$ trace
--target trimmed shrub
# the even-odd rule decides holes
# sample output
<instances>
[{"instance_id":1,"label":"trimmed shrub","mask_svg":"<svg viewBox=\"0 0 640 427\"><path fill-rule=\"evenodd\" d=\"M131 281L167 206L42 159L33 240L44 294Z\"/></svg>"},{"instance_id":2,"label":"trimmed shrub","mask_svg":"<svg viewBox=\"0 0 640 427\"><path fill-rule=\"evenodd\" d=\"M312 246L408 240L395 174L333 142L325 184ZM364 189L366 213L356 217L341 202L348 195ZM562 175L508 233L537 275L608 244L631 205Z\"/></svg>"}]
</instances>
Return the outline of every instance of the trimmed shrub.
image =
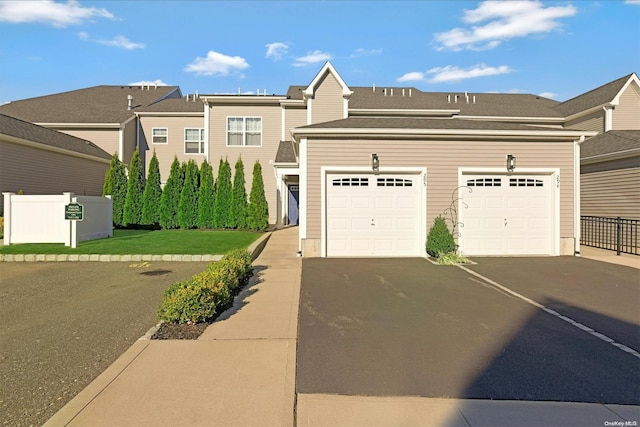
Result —
<instances>
[{"instance_id":1,"label":"trimmed shrub","mask_svg":"<svg viewBox=\"0 0 640 427\"><path fill-rule=\"evenodd\" d=\"M169 176L162 193L160 207L160 224L163 229L171 229L178 228L178 219L177 217L179 201L184 180L183 172L180 163L176 156L172 163Z\"/></svg>"},{"instance_id":2,"label":"trimmed shrub","mask_svg":"<svg viewBox=\"0 0 640 427\"><path fill-rule=\"evenodd\" d=\"M139 150L136 148L130 161L128 183L123 215L123 226L137 225L141 224L142 215L143 195L145 186L145 182L142 161L139 155Z\"/></svg>"},{"instance_id":3,"label":"trimmed shrub","mask_svg":"<svg viewBox=\"0 0 640 427\"><path fill-rule=\"evenodd\" d=\"M175 283L165 291L163 301L158 311L158 318L163 321L175 323L199 323L204 322L212 318L216 312L216 296L214 290L211 288L200 284L193 279Z\"/></svg>"},{"instance_id":4,"label":"trimmed shrub","mask_svg":"<svg viewBox=\"0 0 640 427\"><path fill-rule=\"evenodd\" d=\"M454 239L446 224L445 219L441 216L439 216L434 219L434 223L428 233L426 246L426 250L429 255L434 257L438 257L444 254L450 253L455 251L456 247Z\"/></svg>"},{"instance_id":5,"label":"trimmed shrub","mask_svg":"<svg viewBox=\"0 0 640 427\"><path fill-rule=\"evenodd\" d=\"M3 238L4 226L4 221L3 217L0 217L0 238Z\"/></svg>"},{"instance_id":6,"label":"trimmed shrub","mask_svg":"<svg viewBox=\"0 0 640 427\"><path fill-rule=\"evenodd\" d=\"M200 185L198 195L198 208L197 227L200 228L210 229L214 227L213 220L214 200L215 194L212 167L205 159L200 167Z\"/></svg>"},{"instance_id":7,"label":"trimmed shrub","mask_svg":"<svg viewBox=\"0 0 640 427\"><path fill-rule=\"evenodd\" d=\"M231 200L232 195L231 172L230 164L225 158L224 162L221 158L219 166L216 184L216 188L214 208L214 228L228 228L230 224Z\"/></svg>"},{"instance_id":8,"label":"trimmed shrub","mask_svg":"<svg viewBox=\"0 0 640 427\"><path fill-rule=\"evenodd\" d=\"M259 161L256 161L253 168L253 174L252 187L250 193L250 199L247 212L247 229L259 231L266 231L269 225L269 217L268 204L266 199L264 185L262 175L262 169Z\"/></svg>"},{"instance_id":9,"label":"trimmed shrub","mask_svg":"<svg viewBox=\"0 0 640 427\"><path fill-rule=\"evenodd\" d=\"M232 292L236 290L236 288L246 285L252 273L252 264L251 255L248 251L241 249L228 252L220 261L209 264L208 271L217 271L222 273L228 280L227 284Z\"/></svg>"},{"instance_id":10,"label":"trimmed shrub","mask_svg":"<svg viewBox=\"0 0 640 427\"><path fill-rule=\"evenodd\" d=\"M114 226L123 226L123 214L128 185L125 165L118 158L118 154L114 153L111 159L110 166L105 175L105 177L102 196L111 195L112 201L113 216L112 218Z\"/></svg>"},{"instance_id":11,"label":"trimmed shrub","mask_svg":"<svg viewBox=\"0 0 640 427\"><path fill-rule=\"evenodd\" d=\"M153 156L149 164L149 169L143 196L143 202L141 224L148 225L157 225L160 221L160 202L162 193L161 182L161 178L159 168L159 162L154 151Z\"/></svg>"},{"instance_id":12,"label":"trimmed shrub","mask_svg":"<svg viewBox=\"0 0 640 427\"><path fill-rule=\"evenodd\" d=\"M186 166L185 178L180 197L178 208L178 222L181 229L191 229L196 227L198 212L198 202L199 172L198 167L194 160L189 160Z\"/></svg>"},{"instance_id":13,"label":"trimmed shrub","mask_svg":"<svg viewBox=\"0 0 640 427\"><path fill-rule=\"evenodd\" d=\"M230 217L230 228L245 229L247 225L247 210L248 206L247 199L245 178L244 171L244 166L241 157L239 157L235 165L235 173L233 182Z\"/></svg>"}]
</instances>

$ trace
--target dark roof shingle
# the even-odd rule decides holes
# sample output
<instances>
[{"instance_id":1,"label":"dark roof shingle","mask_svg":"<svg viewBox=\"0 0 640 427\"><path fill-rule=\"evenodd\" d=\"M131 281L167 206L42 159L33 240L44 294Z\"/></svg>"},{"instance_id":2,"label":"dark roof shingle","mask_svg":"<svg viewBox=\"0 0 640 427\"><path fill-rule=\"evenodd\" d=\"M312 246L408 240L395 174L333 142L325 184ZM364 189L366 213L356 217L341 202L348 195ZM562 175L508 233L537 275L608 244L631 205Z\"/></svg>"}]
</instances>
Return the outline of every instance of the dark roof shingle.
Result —
<instances>
[{"instance_id":1,"label":"dark roof shingle","mask_svg":"<svg viewBox=\"0 0 640 427\"><path fill-rule=\"evenodd\" d=\"M581 144L581 159L611 154L626 152L633 150L640 150L640 130L616 130L606 132L591 138Z\"/></svg>"},{"instance_id":2,"label":"dark roof shingle","mask_svg":"<svg viewBox=\"0 0 640 427\"><path fill-rule=\"evenodd\" d=\"M0 134L38 143L45 145L104 159L110 159L111 155L90 141L85 140L53 130L1 114L0 115Z\"/></svg>"},{"instance_id":3,"label":"dark roof shingle","mask_svg":"<svg viewBox=\"0 0 640 427\"><path fill-rule=\"evenodd\" d=\"M618 79L603 85L590 91L563 102L553 108L566 117L589 109L595 107L611 102L620 91L629 79L635 73L631 73Z\"/></svg>"}]
</instances>

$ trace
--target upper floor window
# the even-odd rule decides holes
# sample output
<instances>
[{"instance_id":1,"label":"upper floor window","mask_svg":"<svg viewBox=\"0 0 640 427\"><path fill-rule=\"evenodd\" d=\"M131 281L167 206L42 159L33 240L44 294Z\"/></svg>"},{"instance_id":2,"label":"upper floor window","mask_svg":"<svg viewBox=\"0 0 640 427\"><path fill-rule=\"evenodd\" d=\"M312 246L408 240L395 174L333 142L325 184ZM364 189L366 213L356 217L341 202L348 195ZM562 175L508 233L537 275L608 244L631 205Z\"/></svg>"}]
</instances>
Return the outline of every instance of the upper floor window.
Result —
<instances>
[{"instance_id":1,"label":"upper floor window","mask_svg":"<svg viewBox=\"0 0 640 427\"><path fill-rule=\"evenodd\" d=\"M185 128L185 154L204 154L204 128Z\"/></svg>"},{"instance_id":2,"label":"upper floor window","mask_svg":"<svg viewBox=\"0 0 640 427\"><path fill-rule=\"evenodd\" d=\"M227 117L227 146L261 146L262 132L262 117Z\"/></svg>"},{"instance_id":3,"label":"upper floor window","mask_svg":"<svg viewBox=\"0 0 640 427\"><path fill-rule=\"evenodd\" d=\"M168 142L168 129L166 128L152 128L152 143L155 144L167 144Z\"/></svg>"}]
</instances>

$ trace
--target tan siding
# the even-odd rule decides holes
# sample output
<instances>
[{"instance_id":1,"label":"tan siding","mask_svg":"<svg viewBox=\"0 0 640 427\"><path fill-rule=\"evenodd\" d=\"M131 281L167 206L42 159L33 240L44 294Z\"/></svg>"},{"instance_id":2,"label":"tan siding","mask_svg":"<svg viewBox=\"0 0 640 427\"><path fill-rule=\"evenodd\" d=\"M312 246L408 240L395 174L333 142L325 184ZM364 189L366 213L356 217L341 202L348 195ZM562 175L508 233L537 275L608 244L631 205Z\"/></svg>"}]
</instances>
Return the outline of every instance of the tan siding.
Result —
<instances>
[{"instance_id":1,"label":"tan siding","mask_svg":"<svg viewBox=\"0 0 640 427\"><path fill-rule=\"evenodd\" d=\"M69 129L59 128L58 131L90 141L97 145L111 155L119 151L119 129L85 129L81 130L75 129Z\"/></svg>"},{"instance_id":2,"label":"tan siding","mask_svg":"<svg viewBox=\"0 0 640 427\"><path fill-rule=\"evenodd\" d=\"M100 196L102 191L104 176L109 166L108 162L102 162L67 155L4 141L0 141L0 192L17 192L22 189L25 194L60 194L64 192L73 192L79 195Z\"/></svg>"},{"instance_id":3,"label":"tan siding","mask_svg":"<svg viewBox=\"0 0 640 427\"><path fill-rule=\"evenodd\" d=\"M145 170L148 171L148 166L155 150L155 152L159 162L161 179L164 184L168 178L171 164L176 156L180 162L186 162L191 158L200 166L205 157L204 155L196 154L185 154L184 139L184 128L204 128L204 117L175 117L171 116L159 117L152 117L146 116L141 117L140 138L140 148L145 151ZM168 144L152 144L152 128L168 128Z\"/></svg>"},{"instance_id":4,"label":"tan siding","mask_svg":"<svg viewBox=\"0 0 640 427\"><path fill-rule=\"evenodd\" d=\"M286 140L288 141L292 140L291 133L291 129L302 126L306 125L307 117L307 112L306 108L292 108L290 107L285 109L285 131L284 135Z\"/></svg>"},{"instance_id":5,"label":"tan siding","mask_svg":"<svg viewBox=\"0 0 640 427\"><path fill-rule=\"evenodd\" d=\"M211 109L210 120L210 157L214 172L214 176L217 176L219 163L221 158L227 158L233 171L237 160L241 155L245 168L247 195L250 193L254 163L258 160L261 165L266 197L269 207L270 223L275 223L277 216L277 196L276 179L273 167L270 162L274 160L280 142L282 121L281 116L281 109L280 105L258 106L246 105L242 106L216 106ZM229 116L256 117L262 117L262 147L226 147L226 123Z\"/></svg>"},{"instance_id":6,"label":"tan siding","mask_svg":"<svg viewBox=\"0 0 640 427\"><path fill-rule=\"evenodd\" d=\"M620 102L613 112L613 130L635 130L640 129L640 89L633 84L631 84L620 97Z\"/></svg>"},{"instance_id":7,"label":"tan siding","mask_svg":"<svg viewBox=\"0 0 640 427\"><path fill-rule=\"evenodd\" d=\"M587 166L582 168L581 181L581 215L631 218L640 220L640 158L626 159Z\"/></svg>"},{"instance_id":8,"label":"tan siding","mask_svg":"<svg viewBox=\"0 0 640 427\"><path fill-rule=\"evenodd\" d=\"M315 92L314 98L312 102L312 124L342 119L344 118L344 102L342 94L342 89L338 82L330 72L319 84Z\"/></svg>"},{"instance_id":9,"label":"tan siding","mask_svg":"<svg viewBox=\"0 0 640 427\"><path fill-rule=\"evenodd\" d=\"M124 152L123 161L128 165L133 154L136 148L136 120L132 120L126 124L123 133L123 150ZM144 153L141 154L144 156Z\"/></svg>"},{"instance_id":10,"label":"tan siding","mask_svg":"<svg viewBox=\"0 0 640 427\"><path fill-rule=\"evenodd\" d=\"M604 111L598 111L589 115L581 117L577 119L570 121L566 123L565 128L572 129L590 131L604 132L604 119L605 115Z\"/></svg>"},{"instance_id":11,"label":"tan siding","mask_svg":"<svg viewBox=\"0 0 640 427\"><path fill-rule=\"evenodd\" d=\"M370 167L371 152L375 152L379 155L381 167L427 167L427 227L431 225L435 217L451 206L452 196L458 186L458 167L505 168L505 154L513 154L517 159L517 169L528 168L559 168L561 177L560 228L560 237L573 237L573 145L569 143L532 143L512 142L490 143L450 141L389 141L359 140L309 140L308 145L308 215L307 238L321 238L321 166Z\"/></svg>"}]
</instances>

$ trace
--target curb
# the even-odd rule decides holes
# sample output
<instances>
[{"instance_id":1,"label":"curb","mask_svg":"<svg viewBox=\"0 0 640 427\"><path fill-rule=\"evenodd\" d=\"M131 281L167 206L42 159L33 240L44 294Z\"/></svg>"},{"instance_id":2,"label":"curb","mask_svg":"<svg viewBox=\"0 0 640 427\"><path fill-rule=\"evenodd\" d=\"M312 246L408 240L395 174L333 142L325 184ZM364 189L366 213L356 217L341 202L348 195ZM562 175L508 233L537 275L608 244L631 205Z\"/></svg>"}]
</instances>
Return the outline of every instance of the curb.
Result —
<instances>
[{"instance_id":1,"label":"curb","mask_svg":"<svg viewBox=\"0 0 640 427\"><path fill-rule=\"evenodd\" d=\"M224 255L200 254L202 255L180 254L168 254L162 255L140 254L116 255L84 254L7 254L5 255L0 255L0 262L130 262L153 261L190 262L208 262L219 261ZM271 235L271 231L264 234L251 244L247 249L252 255L252 260L255 260L263 249Z\"/></svg>"}]
</instances>

